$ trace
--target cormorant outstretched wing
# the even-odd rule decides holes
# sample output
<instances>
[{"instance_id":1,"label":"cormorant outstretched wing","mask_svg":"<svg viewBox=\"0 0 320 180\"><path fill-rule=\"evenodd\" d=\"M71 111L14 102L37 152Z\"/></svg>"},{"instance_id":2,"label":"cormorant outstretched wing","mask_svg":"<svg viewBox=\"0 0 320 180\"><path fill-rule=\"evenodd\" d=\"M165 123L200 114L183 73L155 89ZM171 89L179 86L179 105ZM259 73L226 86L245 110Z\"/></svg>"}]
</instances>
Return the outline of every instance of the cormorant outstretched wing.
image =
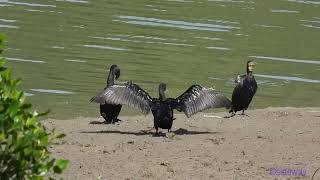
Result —
<instances>
[{"instance_id":1,"label":"cormorant outstretched wing","mask_svg":"<svg viewBox=\"0 0 320 180\"><path fill-rule=\"evenodd\" d=\"M194 114L200 111L211 108L218 108L223 107L230 108L232 105L230 100L222 94L218 92L218 91L211 88L205 88L199 85L192 85L191 87L186 90L183 94L176 98L177 102L177 106L176 109L181 112L182 110L188 118L189 117Z\"/></svg>"},{"instance_id":2,"label":"cormorant outstretched wing","mask_svg":"<svg viewBox=\"0 0 320 180\"><path fill-rule=\"evenodd\" d=\"M141 111L142 113L147 114L150 112L150 104L152 100L151 96L145 91L137 85L130 82L125 85L114 85L104 89L104 90L90 100L92 102L96 102L102 104L108 103L113 104L118 104L127 105L131 107L135 108Z\"/></svg>"}]
</instances>

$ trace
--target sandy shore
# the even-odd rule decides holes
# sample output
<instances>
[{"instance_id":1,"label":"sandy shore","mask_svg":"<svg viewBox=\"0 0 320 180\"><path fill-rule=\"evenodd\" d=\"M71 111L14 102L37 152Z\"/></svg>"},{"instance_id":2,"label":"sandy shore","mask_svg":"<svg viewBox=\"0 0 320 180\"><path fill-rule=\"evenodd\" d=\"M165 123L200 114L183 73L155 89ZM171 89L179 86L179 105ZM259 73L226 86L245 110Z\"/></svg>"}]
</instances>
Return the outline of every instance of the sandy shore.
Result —
<instances>
[{"instance_id":1,"label":"sandy shore","mask_svg":"<svg viewBox=\"0 0 320 180\"><path fill-rule=\"evenodd\" d=\"M173 127L174 135L168 137L163 136L157 137L153 136L154 131L152 115L131 117L121 116L122 122L116 125L96 124L89 124L95 121L102 121L102 118L81 118L69 120L55 120L49 119L45 121L46 127L53 128L68 135L58 144L53 146L51 150L55 157L64 158L71 160L70 166L62 176L66 179L138 179L215 179L219 180L274 179L310 179L316 169L320 167L320 107L318 108L269 108L257 110L250 110L246 112L250 117L238 115L231 119L218 118L228 113L200 113L188 119L182 114L177 114ZM271 168L279 169L304 170L306 176L289 174L277 171L275 175L270 175ZM314 180L320 180L320 171L314 176Z\"/></svg>"}]
</instances>

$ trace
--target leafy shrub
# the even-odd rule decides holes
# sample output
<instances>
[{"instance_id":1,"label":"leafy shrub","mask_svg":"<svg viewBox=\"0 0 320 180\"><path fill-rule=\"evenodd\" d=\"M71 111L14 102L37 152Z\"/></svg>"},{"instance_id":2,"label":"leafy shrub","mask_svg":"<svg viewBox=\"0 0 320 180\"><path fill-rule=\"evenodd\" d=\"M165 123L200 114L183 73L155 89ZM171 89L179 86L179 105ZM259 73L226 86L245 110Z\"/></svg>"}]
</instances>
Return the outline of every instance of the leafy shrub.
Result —
<instances>
[{"instance_id":1,"label":"leafy shrub","mask_svg":"<svg viewBox=\"0 0 320 180\"><path fill-rule=\"evenodd\" d=\"M0 136L0 180L13 179L38 179L49 178L47 174L61 173L67 166L69 162L68 160L56 160L50 157L50 152L48 151L48 147L55 138L62 138L65 134L57 134L53 131L48 133L44 126L35 117L46 115L49 112L41 113L33 112L30 110L31 104L25 102L25 96L23 91L16 89L20 81L11 77L11 71L4 67L5 60L0 55ZM0 33L0 54L3 49L3 41L4 37Z\"/></svg>"}]
</instances>

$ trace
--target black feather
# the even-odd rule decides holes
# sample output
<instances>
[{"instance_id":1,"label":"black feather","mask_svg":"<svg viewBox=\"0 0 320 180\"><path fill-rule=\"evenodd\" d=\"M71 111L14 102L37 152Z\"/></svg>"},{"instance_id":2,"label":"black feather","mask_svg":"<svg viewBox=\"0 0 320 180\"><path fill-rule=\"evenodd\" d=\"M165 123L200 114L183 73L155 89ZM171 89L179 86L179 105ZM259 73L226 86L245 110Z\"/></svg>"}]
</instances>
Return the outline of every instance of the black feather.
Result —
<instances>
[{"instance_id":1,"label":"black feather","mask_svg":"<svg viewBox=\"0 0 320 180\"><path fill-rule=\"evenodd\" d=\"M256 81L252 72L252 70L249 70L249 63L251 63L251 61L248 61L247 64L247 74L242 75L237 77L237 84L234 89L233 91L232 98L232 107L230 111L231 113L232 111L233 115L238 111L242 111L241 110L244 112L249 106L258 88Z\"/></svg>"},{"instance_id":2,"label":"black feather","mask_svg":"<svg viewBox=\"0 0 320 180\"><path fill-rule=\"evenodd\" d=\"M182 110L188 118L189 117L194 114L201 111L211 108L219 108L223 107L230 108L231 106L231 101L226 97L222 94L216 90L211 88L205 88L199 85L192 85L191 87L186 90L183 94L176 98L177 102L177 106L176 109L181 112Z\"/></svg>"}]
</instances>

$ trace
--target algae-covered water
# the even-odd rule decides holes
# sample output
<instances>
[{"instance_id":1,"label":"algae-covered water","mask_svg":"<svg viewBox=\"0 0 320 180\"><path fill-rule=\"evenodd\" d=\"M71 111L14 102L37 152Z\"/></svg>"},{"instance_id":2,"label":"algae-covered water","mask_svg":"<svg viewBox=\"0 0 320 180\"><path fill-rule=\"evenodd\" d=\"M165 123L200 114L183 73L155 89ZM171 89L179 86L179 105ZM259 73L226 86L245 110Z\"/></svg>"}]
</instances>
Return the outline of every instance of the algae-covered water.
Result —
<instances>
[{"instance_id":1,"label":"algae-covered water","mask_svg":"<svg viewBox=\"0 0 320 180\"><path fill-rule=\"evenodd\" d=\"M8 61L7 65L13 69L15 77L22 78L21 88L25 91L29 101L35 104L35 108L42 110L52 109L51 118L70 118L80 116L98 116L98 105L89 103L89 99L104 87L107 71L112 64L118 64L121 69L120 81L133 81L156 97L159 82L167 82L168 96L176 97L191 85L195 83L218 89L230 97L233 89L233 79L236 75L245 73L245 62L250 59L258 62L254 73L259 84L258 92L250 108L258 108L272 106L320 106L320 0L314 0L13 0L0 0L0 32L5 33L7 37L4 55ZM123 114L137 113L128 108L124 108Z\"/></svg>"}]
</instances>

